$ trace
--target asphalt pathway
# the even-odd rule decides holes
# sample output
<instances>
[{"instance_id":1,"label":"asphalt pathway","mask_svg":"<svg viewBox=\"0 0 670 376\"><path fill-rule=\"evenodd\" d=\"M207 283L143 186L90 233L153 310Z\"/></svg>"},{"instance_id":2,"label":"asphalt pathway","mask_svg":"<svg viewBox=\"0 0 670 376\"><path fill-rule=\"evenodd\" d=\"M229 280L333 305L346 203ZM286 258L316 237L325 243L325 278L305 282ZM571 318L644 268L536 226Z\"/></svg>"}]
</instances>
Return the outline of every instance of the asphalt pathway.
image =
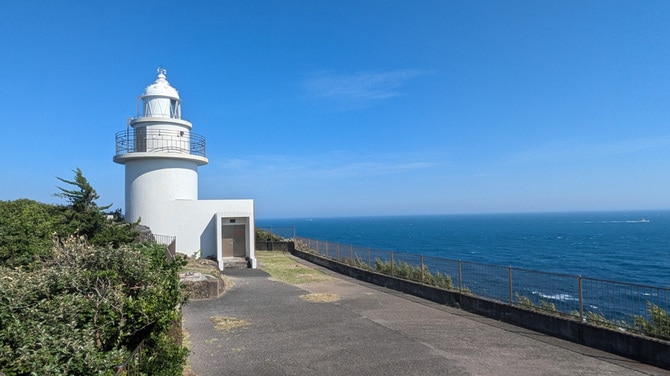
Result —
<instances>
[{"instance_id":1,"label":"asphalt pathway","mask_svg":"<svg viewBox=\"0 0 670 376\"><path fill-rule=\"evenodd\" d=\"M260 269L236 269L225 273L234 284L220 299L192 301L184 307L184 329L188 332L191 351L188 364L197 376L234 375L494 375L498 376L549 375L617 375L670 375L668 371L479 316L359 281L321 269L336 278L325 282L291 285L273 280ZM338 294L342 299L332 302L311 302L301 298L306 294ZM242 326L226 330L216 330L211 317L227 318L231 323L240 322Z\"/></svg>"}]
</instances>

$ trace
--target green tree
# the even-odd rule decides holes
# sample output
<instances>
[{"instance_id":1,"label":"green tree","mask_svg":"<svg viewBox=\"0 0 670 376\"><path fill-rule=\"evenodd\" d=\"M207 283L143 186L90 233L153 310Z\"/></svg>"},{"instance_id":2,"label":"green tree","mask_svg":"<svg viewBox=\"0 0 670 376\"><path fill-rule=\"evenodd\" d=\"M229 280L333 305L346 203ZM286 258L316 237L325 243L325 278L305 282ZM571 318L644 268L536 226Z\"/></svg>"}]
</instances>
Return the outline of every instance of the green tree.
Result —
<instances>
[{"instance_id":1,"label":"green tree","mask_svg":"<svg viewBox=\"0 0 670 376\"><path fill-rule=\"evenodd\" d=\"M127 224L118 210L109 215L104 212L113 205L98 206L96 202L100 197L85 177L80 169L76 167L74 179L69 180L57 177L60 181L71 185L70 189L56 187L61 191L56 196L67 200L68 205L62 207L61 218L61 235L70 235L85 236L92 244L103 246L110 244L115 247L132 242L137 234L136 223Z\"/></svg>"},{"instance_id":2,"label":"green tree","mask_svg":"<svg viewBox=\"0 0 670 376\"><path fill-rule=\"evenodd\" d=\"M64 219L63 223L66 230L66 234L74 234L87 237L88 239L92 239L96 233L104 226L105 218L104 210L109 209L111 205L99 207L95 201L100 197L84 176L80 169L76 167L74 180L69 180L57 177L57 179L72 186L70 190L62 187L56 187L61 191L54 196L66 199L70 205L65 206L63 212Z\"/></svg>"}]
</instances>

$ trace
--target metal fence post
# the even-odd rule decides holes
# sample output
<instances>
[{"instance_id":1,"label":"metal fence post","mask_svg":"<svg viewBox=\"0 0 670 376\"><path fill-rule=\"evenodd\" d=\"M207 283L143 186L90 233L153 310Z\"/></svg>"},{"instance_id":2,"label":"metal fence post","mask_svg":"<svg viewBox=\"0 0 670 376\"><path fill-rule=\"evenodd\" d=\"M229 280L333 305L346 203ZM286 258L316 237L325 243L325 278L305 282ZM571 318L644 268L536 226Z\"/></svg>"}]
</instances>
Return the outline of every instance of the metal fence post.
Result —
<instances>
[{"instance_id":1,"label":"metal fence post","mask_svg":"<svg viewBox=\"0 0 670 376\"><path fill-rule=\"evenodd\" d=\"M421 275L421 282L423 285L424 281L424 270L423 255L420 255L420 259Z\"/></svg>"},{"instance_id":2,"label":"metal fence post","mask_svg":"<svg viewBox=\"0 0 670 376\"><path fill-rule=\"evenodd\" d=\"M580 274L578 277L578 285L579 305L579 310L580 320L584 322L583 302L583 301L582 278Z\"/></svg>"},{"instance_id":3,"label":"metal fence post","mask_svg":"<svg viewBox=\"0 0 670 376\"><path fill-rule=\"evenodd\" d=\"M459 292L463 293L462 292L463 290L462 273L462 261L460 260L458 260L458 270L459 288Z\"/></svg>"},{"instance_id":4,"label":"metal fence post","mask_svg":"<svg viewBox=\"0 0 670 376\"><path fill-rule=\"evenodd\" d=\"M340 258L340 244L338 243L336 243L337 253L337 260L340 260L341 256Z\"/></svg>"},{"instance_id":5,"label":"metal fence post","mask_svg":"<svg viewBox=\"0 0 670 376\"><path fill-rule=\"evenodd\" d=\"M368 246L367 251L368 266L371 270L371 262L370 249Z\"/></svg>"},{"instance_id":6,"label":"metal fence post","mask_svg":"<svg viewBox=\"0 0 670 376\"><path fill-rule=\"evenodd\" d=\"M509 294L509 298L510 304L513 304L513 296L512 277L512 268L510 265L508 268L508 282Z\"/></svg>"},{"instance_id":7,"label":"metal fence post","mask_svg":"<svg viewBox=\"0 0 670 376\"><path fill-rule=\"evenodd\" d=\"M352 261L354 261L353 250L353 245L350 245L350 257Z\"/></svg>"},{"instance_id":8,"label":"metal fence post","mask_svg":"<svg viewBox=\"0 0 670 376\"><path fill-rule=\"evenodd\" d=\"M394 274L394 264L393 251L390 252L391 268L391 274L390 274L393 278Z\"/></svg>"}]
</instances>

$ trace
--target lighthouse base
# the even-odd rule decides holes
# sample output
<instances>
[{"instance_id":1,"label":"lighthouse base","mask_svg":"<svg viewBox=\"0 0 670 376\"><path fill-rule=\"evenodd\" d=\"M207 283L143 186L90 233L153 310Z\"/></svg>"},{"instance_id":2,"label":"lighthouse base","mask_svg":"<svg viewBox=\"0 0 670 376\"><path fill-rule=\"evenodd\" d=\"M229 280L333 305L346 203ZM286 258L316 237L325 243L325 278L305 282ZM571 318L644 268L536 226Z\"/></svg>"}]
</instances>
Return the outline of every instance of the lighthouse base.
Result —
<instances>
[{"instance_id":1,"label":"lighthouse base","mask_svg":"<svg viewBox=\"0 0 670 376\"><path fill-rule=\"evenodd\" d=\"M151 226L152 232L156 234L176 236L177 252L188 256L197 255L202 258L216 260L219 269L224 270L224 259L231 258L241 258L247 260L249 267L256 268L257 264L255 256L255 231L254 200L177 200L162 203L159 217L153 219Z\"/></svg>"}]
</instances>

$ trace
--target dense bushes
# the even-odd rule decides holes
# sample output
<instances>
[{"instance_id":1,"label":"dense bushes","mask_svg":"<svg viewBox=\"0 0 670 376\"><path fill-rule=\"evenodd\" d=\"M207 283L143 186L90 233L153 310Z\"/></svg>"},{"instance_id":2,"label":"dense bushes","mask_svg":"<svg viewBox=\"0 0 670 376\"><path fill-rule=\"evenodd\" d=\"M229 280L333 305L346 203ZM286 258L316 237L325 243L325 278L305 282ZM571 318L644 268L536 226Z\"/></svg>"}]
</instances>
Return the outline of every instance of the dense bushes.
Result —
<instances>
[{"instance_id":1,"label":"dense bushes","mask_svg":"<svg viewBox=\"0 0 670 376\"><path fill-rule=\"evenodd\" d=\"M362 269L371 270L394 277L421 283L426 285L435 286L442 289L453 290L454 286L451 276L441 274L439 271L434 274L425 265L413 266L404 261L397 263L394 261L383 261L377 258L374 262L374 268L371 267L357 255L354 259L344 258L342 262Z\"/></svg>"},{"instance_id":2,"label":"dense bushes","mask_svg":"<svg viewBox=\"0 0 670 376\"><path fill-rule=\"evenodd\" d=\"M640 316L635 316L634 318L635 328L642 333L654 337L665 339L670 339L670 316L666 310L652 303L649 303L647 309L650 319Z\"/></svg>"},{"instance_id":3,"label":"dense bushes","mask_svg":"<svg viewBox=\"0 0 670 376\"><path fill-rule=\"evenodd\" d=\"M258 242L282 242L287 240L285 239L280 236L276 235L271 232L267 230L256 227L255 230L255 241Z\"/></svg>"},{"instance_id":4,"label":"dense bushes","mask_svg":"<svg viewBox=\"0 0 670 376\"><path fill-rule=\"evenodd\" d=\"M53 238L73 236L83 236L92 244L105 247L109 245L116 247L130 243L138 236L137 223L126 223L118 210L110 214L103 212L111 206L99 207L95 202L99 197L83 175L80 169L75 169L75 180L58 179L72 186L70 190L59 187L60 192L56 196L66 199L68 205L52 205L25 199L10 201L0 201L0 265L12 268L17 267L38 267L32 263L49 253Z\"/></svg>"},{"instance_id":5,"label":"dense bushes","mask_svg":"<svg viewBox=\"0 0 670 376\"><path fill-rule=\"evenodd\" d=\"M393 261L387 261L385 262L376 258L374 270L383 274L390 275L394 277L422 283L428 285L450 290L454 288L451 276L443 275L437 271L434 275L425 265L417 266L413 266L403 261L397 264Z\"/></svg>"},{"instance_id":6,"label":"dense bushes","mask_svg":"<svg viewBox=\"0 0 670 376\"><path fill-rule=\"evenodd\" d=\"M166 370L151 369L151 374L178 374L174 367L183 365L186 354L174 341L164 341L173 321L180 319L179 305L184 302L185 293L180 286L177 273L183 264L179 261L167 263L162 246L139 244L117 248L95 248L76 238L72 238L54 247L52 259L44 260L42 269L30 271L1 269L0 283L0 370L8 375L65 375L104 374L123 361L141 340L149 335L146 352L153 355L152 363L172 366Z\"/></svg>"},{"instance_id":7,"label":"dense bushes","mask_svg":"<svg viewBox=\"0 0 670 376\"><path fill-rule=\"evenodd\" d=\"M110 375L115 365L123 362L142 340L144 349L140 368L143 374L160 375L180 375L188 352L168 335L172 325L181 319L181 306L185 301L185 292L179 282L178 273L184 262L181 258L170 262L165 258L165 246L134 243L136 224L126 224L118 213L111 220L96 203L97 195L77 168L74 181L60 180L76 187L72 189L59 188L68 205L62 206L48 205L29 200L0 201L0 374L13 375Z\"/></svg>"},{"instance_id":8,"label":"dense bushes","mask_svg":"<svg viewBox=\"0 0 670 376\"><path fill-rule=\"evenodd\" d=\"M52 237L57 230L57 221L59 210L57 206L45 204L26 199L12 201L0 201L0 264L11 268L30 265L39 257L48 254L52 241Z\"/></svg>"}]
</instances>

